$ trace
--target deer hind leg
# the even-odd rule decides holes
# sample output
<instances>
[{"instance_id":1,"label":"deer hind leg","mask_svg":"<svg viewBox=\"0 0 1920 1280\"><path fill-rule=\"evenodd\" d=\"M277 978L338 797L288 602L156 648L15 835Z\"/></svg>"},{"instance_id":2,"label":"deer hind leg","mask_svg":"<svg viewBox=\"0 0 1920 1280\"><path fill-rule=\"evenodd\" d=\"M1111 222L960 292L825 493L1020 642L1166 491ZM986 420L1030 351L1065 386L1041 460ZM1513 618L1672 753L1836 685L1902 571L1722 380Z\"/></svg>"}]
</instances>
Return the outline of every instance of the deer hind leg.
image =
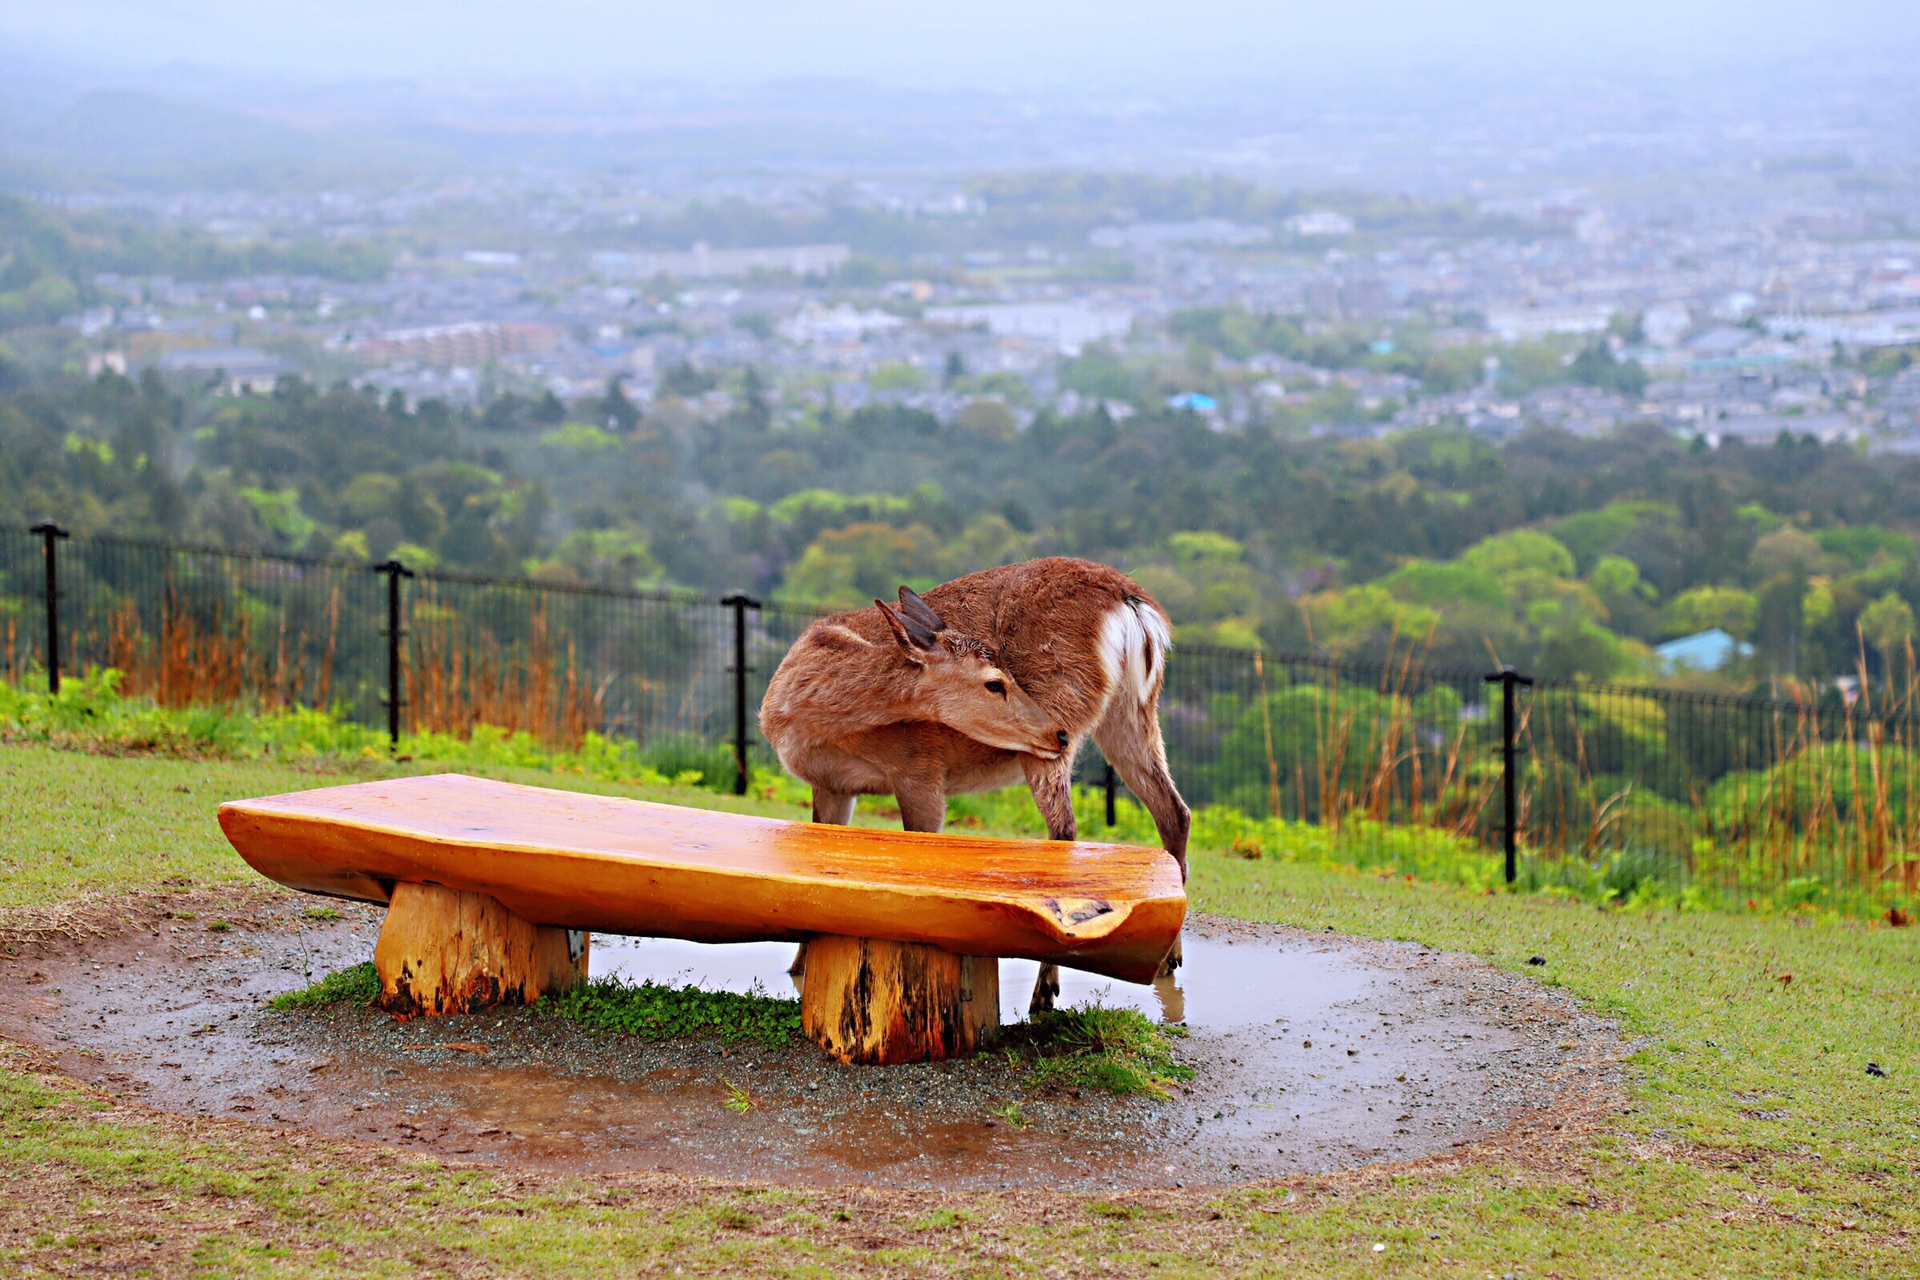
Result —
<instances>
[{"instance_id":1,"label":"deer hind leg","mask_svg":"<svg viewBox=\"0 0 1920 1280\"><path fill-rule=\"evenodd\" d=\"M1077 820L1072 807L1071 779L1072 761L1067 755L1050 761L1024 755L1022 763L1034 800L1047 826L1050 840L1071 840L1077 839ZM1052 1010L1060 990L1059 970L1056 965L1049 963L1041 965L1027 1011L1030 1016Z\"/></svg>"},{"instance_id":2,"label":"deer hind leg","mask_svg":"<svg viewBox=\"0 0 1920 1280\"><path fill-rule=\"evenodd\" d=\"M1046 962L1040 968L1028 1008L1029 1017L1053 1011L1060 990L1059 966Z\"/></svg>"},{"instance_id":3,"label":"deer hind leg","mask_svg":"<svg viewBox=\"0 0 1920 1280\"><path fill-rule=\"evenodd\" d=\"M1164 848L1176 859L1184 882L1187 874L1187 850L1192 812L1181 797L1170 774L1158 720L1156 697L1144 705L1126 705L1116 697L1094 732L1095 742L1122 781L1146 806L1153 818ZM1180 966L1184 957L1178 938L1160 970L1164 976Z\"/></svg>"},{"instance_id":4,"label":"deer hind leg","mask_svg":"<svg viewBox=\"0 0 1920 1280\"><path fill-rule=\"evenodd\" d=\"M833 825L846 825L850 823L857 799L854 794L829 791L815 786L812 799L812 822ZM801 975L804 971L808 944L801 942L788 971L790 976Z\"/></svg>"},{"instance_id":5,"label":"deer hind leg","mask_svg":"<svg viewBox=\"0 0 1920 1280\"><path fill-rule=\"evenodd\" d=\"M1157 717L1157 698L1144 706L1123 704L1117 697L1093 732L1095 741L1122 781L1143 802L1152 816L1164 848L1177 860L1184 881L1187 870L1187 848L1192 814L1177 790L1169 770Z\"/></svg>"}]
</instances>

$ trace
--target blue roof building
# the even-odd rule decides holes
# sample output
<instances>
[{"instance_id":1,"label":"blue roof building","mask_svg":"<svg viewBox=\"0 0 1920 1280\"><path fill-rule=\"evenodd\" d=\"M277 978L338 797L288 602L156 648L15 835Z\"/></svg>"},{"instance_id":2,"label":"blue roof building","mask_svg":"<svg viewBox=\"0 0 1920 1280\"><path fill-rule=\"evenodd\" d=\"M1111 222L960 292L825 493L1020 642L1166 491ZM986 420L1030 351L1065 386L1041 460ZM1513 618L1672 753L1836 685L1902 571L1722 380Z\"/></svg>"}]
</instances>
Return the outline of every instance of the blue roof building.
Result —
<instances>
[{"instance_id":1,"label":"blue roof building","mask_svg":"<svg viewBox=\"0 0 1920 1280\"><path fill-rule=\"evenodd\" d=\"M1737 640L1723 629L1715 627L1669 641L1655 647L1654 652L1660 662L1663 673L1672 674L1681 670L1708 672L1720 670L1737 657L1743 658L1753 655L1753 646Z\"/></svg>"}]
</instances>

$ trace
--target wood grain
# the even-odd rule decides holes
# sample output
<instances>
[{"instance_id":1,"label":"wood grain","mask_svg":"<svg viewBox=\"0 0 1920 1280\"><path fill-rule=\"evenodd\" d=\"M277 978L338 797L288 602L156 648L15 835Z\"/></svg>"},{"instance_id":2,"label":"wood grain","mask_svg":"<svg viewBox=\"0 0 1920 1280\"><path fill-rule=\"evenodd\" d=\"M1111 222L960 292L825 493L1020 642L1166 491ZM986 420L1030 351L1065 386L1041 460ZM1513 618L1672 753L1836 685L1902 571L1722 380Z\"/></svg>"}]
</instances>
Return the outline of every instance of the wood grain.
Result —
<instances>
[{"instance_id":1,"label":"wood grain","mask_svg":"<svg viewBox=\"0 0 1920 1280\"><path fill-rule=\"evenodd\" d=\"M921 944L827 935L809 943L801 999L802 1031L842 1062L876 1065L937 1061L972 1053L989 1044L1000 1024L998 960L984 957L960 956Z\"/></svg>"},{"instance_id":2,"label":"wood grain","mask_svg":"<svg viewBox=\"0 0 1920 1280\"><path fill-rule=\"evenodd\" d=\"M523 921L489 895L424 885L397 883L375 948L374 963L381 980L380 1007L409 1017L475 1012L500 1005L528 1004L586 981L588 966L588 940L585 934Z\"/></svg>"},{"instance_id":3,"label":"wood grain","mask_svg":"<svg viewBox=\"0 0 1920 1280\"><path fill-rule=\"evenodd\" d=\"M399 883L434 885L492 896L520 919L542 925L708 942L803 939L834 935L925 944L959 956L1014 957L1050 961L1132 982L1149 983L1178 936L1187 903L1178 868L1164 851L1117 845L893 832L777 820L506 784L456 774L356 784L228 803L218 813L225 834L252 867L280 883L311 892L386 904Z\"/></svg>"}]
</instances>

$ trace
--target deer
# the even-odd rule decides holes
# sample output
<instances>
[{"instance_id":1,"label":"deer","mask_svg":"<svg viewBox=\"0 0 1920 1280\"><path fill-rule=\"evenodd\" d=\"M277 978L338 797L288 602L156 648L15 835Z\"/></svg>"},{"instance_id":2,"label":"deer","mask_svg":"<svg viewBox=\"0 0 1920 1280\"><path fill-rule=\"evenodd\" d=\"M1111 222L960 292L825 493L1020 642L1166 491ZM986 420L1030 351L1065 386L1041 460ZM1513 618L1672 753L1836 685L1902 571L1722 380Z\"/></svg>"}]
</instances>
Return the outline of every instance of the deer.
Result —
<instances>
[{"instance_id":1,"label":"deer","mask_svg":"<svg viewBox=\"0 0 1920 1280\"><path fill-rule=\"evenodd\" d=\"M1170 618L1144 589L1120 571L1081 559L1054 557L978 571L919 594L902 584L896 606L876 599L871 608L829 616L812 624L787 653L769 683L759 714L762 733L788 771L812 786L812 821L846 825L859 795L894 795L906 831L939 832L944 824L947 796L1026 783L1052 840L1078 838L1070 786L1074 757L1088 736L1153 817L1162 844L1186 876L1191 814L1169 772L1157 713L1171 638ZM1029 1006L1032 1014L1051 1009L1060 987L1057 966L1043 965ZM802 972L806 949L803 943L791 971ZM1165 963L1168 971L1181 961L1178 945Z\"/></svg>"}]
</instances>

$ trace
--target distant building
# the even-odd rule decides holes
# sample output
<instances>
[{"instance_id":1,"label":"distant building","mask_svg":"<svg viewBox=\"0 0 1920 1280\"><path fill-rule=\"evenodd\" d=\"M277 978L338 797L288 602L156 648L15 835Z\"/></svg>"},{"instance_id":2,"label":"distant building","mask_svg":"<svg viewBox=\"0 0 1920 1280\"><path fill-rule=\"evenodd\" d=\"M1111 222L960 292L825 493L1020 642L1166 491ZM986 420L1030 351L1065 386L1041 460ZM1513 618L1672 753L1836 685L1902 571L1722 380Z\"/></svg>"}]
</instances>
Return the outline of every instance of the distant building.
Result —
<instances>
[{"instance_id":1,"label":"distant building","mask_svg":"<svg viewBox=\"0 0 1920 1280\"><path fill-rule=\"evenodd\" d=\"M405 359L440 368L460 367L479 368L487 362L518 354L547 354L557 347L562 331L552 326L524 323L465 322L388 331L354 344L356 350L370 363L383 364Z\"/></svg>"},{"instance_id":2,"label":"distant building","mask_svg":"<svg viewBox=\"0 0 1920 1280\"><path fill-rule=\"evenodd\" d=\"M1272 232L1265 227L1209 218L1178 222L1140 222L1123 227L1103 225L1089 234L1089 242L1093 247L1107 249L1154 249L1176 244L1199 243L1231 247L1262 243L1272 240Z\"/></svg>"},{"instance_id":3,"label":"distant building","mask_svg":"<svg viewBox=\"0 0 1920 1280\"><path fill-rule=\"evenodd\" d=\"M829 309L811 305L780 323L778 330L783 337L797 345L809 345L814 343L857 342L867 334L897 329L905 324L901 317L879 310L858 310L845 304Z\"/></svg>"},{"instance_id":4,"label":"distant building","mask_svg":"<svg viewBox=\"0 0 1920 1280\"><path fill-rule=\"evenodd\" d=\"M1219 408L1217 400L1212 396L1198 392L1187 392L1170 396L1167 403L1170 409L1177 411L1189 411L1206 416L1218 414Z\"/></svg>"},{"instance_id":5,"label":"distant building","mask_svg":"<svg viewBox=\"0 0 1920 1280\"><path fill-rule=\"evenodd\" d=\"M1646 309L1641 318L1640 327L1648 342L1660 347L1669 348L1677 346L1692 328L1693 320L1689 310L1683 303L1670 302L1657 304Z\"/></svg>"},{"instance_id":6,"label":"distant building","mask_svg":"<svg viewBox=\"0 0 1920 1280\"><path fill-rule=\"evenodd\" d=\"M1487 327L1504 342L1535 341L1553 334L1587 335L1605 333L1611 320L1613 308L1603 305L1550 307L1545 306L1493 307L1487 311Z\"/></svg>"},{"instance_id":7,"label":"distant building","mask_svg":"<svg viewBox=\"0 0 1920 1280\"><path fill-rule=\"evenodd\" d=\"M1674 674L1684 670L1712 672L1721 670L1736 658L1750 657L1754 651L1751 645L1738 641L1730 634L1716 627L1672 640L1655 647L1654 652L1664 674Z\"/></svg>"},{"instance_id":8,"label":"distant building","mask_svg":"<svg viewBox=\"0 0 1920 1280\"><path fill-rule=\"evenodd\" d=\"M1787 314L1771 317L1766 322L1767 331L1779 337L1792 338L1826 347L1834 343L1853 348L1901 347L1920 344L1920 308L1845 315Z\"/></svg>"},{"instance_id":9,"label":"distant building","mask_svg":"<svg viewBox=\"0 0 1920 1280\"><path fill-rule=\"evenodd\" d=\"M293 370L278 359L256 349L241 347L179 349L159 358L154 364L163 374L194 375L210 378L217 374L221 377L221 389L228 394L264 394L272 391L278 379Z\"/></svg>"},{"instance_id":10,"label":"distant building","mask_svg":"<svg viewBox=\"0 0 1920 1280\"><path fill-rule=\"evenodd\" d=\"M924 317L927 323L960 327L986 326L994 336L1035 339L1050 343L1062 355L1076 356L1089 344L1127 335L1135 318L1130 310L1077 303L1033 303L952 306L928 308Z\"/></svg>"},{"instance_id":11,"label":"distant building","mask_svg":"<svg viewBox=\"0 0 1920 1280\"><path fill-rule=\"evenodd\" d=\"M1356 229L1354 221L1349 217L1335 211L1322 209L1311 211L1288 218L1284 225L1293 234L1304 237L1343 237L1352 235Z\"/></svg>"},{"instance_id":12,"label":"distant building","mask_svg":"<svg viewBox=\"0 0 1920 1280\"><path fill-rule=\"evenodd\" d=\"M798 276L826 275L844 265L851 257L851 248L843 243L736 249L714 249L702 240L685 252L596 252L591 259L594 272L607 279L649 279L658 275L691 280L745 276L755 271L788 272Z\"/></svg>"},{"instance_id":13,"label":"distant building","mask_svg":"<svg viewBox=\"0 0 1920 1280\"><path fill-rule=\"evenodd\" d=\"M1723 440L1736 439L1747 445L1771 445L1783 434L1795 439L1810 437L1824 444L1854 442L1865 434L1864 427L1842 412L1794 415L1765 413L1735 413L1701 422L1699 432L1716 448Z\"/></svg>"}]
</instances>

